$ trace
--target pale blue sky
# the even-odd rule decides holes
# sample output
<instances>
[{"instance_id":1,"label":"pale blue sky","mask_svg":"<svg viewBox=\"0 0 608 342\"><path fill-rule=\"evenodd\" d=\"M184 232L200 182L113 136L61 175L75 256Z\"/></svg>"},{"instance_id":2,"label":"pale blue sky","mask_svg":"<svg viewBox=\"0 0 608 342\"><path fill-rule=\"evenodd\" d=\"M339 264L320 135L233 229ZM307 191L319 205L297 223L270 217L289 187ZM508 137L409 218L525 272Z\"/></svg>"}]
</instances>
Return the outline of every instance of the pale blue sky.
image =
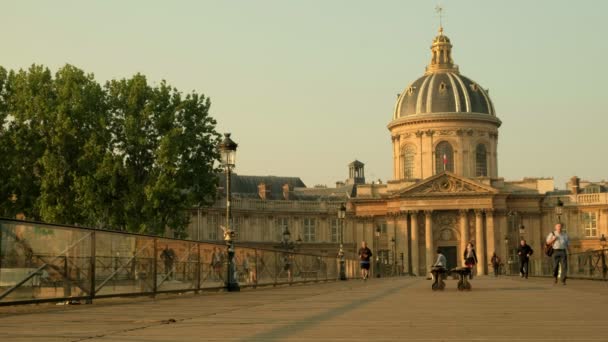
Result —
<instances>
[{"instance_id":1,"label":"pale blue sky","mask_svg":"<svg viewBox=\"0 0 608 342\"><path fill-rule=\"evenodd\" d=\"M305 0L210 1L13 1L1 0L0 5L0 65L9 68L26 68L33 63L45 64L54 70L68 62L96 75L99 81L142 73L154 82L164 79L182 91L198 90L212 99L212 111L220 131L230 131L239 145L237 170L238 174L300 176L308 186L346 179L348 163L356 158L366 163L366 176L390 180L392 167L390 135L386 127L391 118L396 95L421 75L430 58L429 48L438 26L434 0L406 1ZM601 151L606 148L608 121L606 101L608 52L606 20L608 1L532 1L444 0L444 27L454 46L453 56L462 73L488 88L502 125L499 138L499 175L509 180L525 177L555 177L558 188L573 174L592 181L606 178L608 162Z\"/></svg>"}]
</instances>

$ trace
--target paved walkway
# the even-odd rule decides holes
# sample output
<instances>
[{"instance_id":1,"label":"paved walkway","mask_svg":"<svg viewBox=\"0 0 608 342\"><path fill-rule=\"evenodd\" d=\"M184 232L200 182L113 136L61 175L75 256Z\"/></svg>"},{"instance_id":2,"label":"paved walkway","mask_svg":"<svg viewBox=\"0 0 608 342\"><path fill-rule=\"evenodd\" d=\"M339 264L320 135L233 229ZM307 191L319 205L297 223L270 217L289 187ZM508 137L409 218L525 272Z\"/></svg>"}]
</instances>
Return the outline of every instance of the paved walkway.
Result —
<instances>
[{"instance_id":1,"label":"paved walkway","mask_svg":"<svg viewBox=\"0 0 608 342\"><path fill-rule=\"evenodd\" d=\"M344 341L348 340L385 341L608 341L608 283L573 279L565 286L552 284L550 279L529 279L480 277L472 281L472 292L456 292L456 281L449 279L445 292L431 292L430 281L419 278L372 279L367 281L355 280L344 282L251 290L238 293L222 293L176 296L153 300L148 298L99 300L93 305L67 306L45 305L0 309L0 341L285 341Z\"/></svg>"}]
</instances>

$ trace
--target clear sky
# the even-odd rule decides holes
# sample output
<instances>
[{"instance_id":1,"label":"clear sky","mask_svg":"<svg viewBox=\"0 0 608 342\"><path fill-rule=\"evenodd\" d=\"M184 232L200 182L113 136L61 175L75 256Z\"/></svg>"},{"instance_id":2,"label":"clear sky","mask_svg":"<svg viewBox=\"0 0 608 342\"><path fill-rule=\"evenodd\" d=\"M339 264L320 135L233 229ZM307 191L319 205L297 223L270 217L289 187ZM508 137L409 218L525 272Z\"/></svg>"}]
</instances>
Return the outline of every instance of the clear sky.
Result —
<instances>
[{"instance_id":1,"label":"clear sky","mask_svg":"<svg viewBox=\"0 0 608 342\"><path fill-rule=\"evenodd\" d=\"M11 69L26 68L33 63L44 64L55 70L67 62L94 74L99 81L127 77L139 71L155 82L164 79L182 91L196 90L210 96L219 131L230 131L239 145L236 170L239 174L300 176L308 186L332 183L347 178L347 164L357 158L366 164L366 178L390 180L392 167L390 135L386 127L392 116L396 95L422 74L431 57L429 48L439 26L434 1L280 0L155 1L145 0L54 1L0 0L0 65ZM452 55L462 74L488 88L499 118L504 121L499 134L499 175L509 180L525 177L554 177L559 188L572 174L591 181L607 178L608 160L602 152L607 147L608 33L606 22L608 1L513 0L509 1L468 0L444 0L444 27L454 46Z\"/></svg>"}]
</instances>

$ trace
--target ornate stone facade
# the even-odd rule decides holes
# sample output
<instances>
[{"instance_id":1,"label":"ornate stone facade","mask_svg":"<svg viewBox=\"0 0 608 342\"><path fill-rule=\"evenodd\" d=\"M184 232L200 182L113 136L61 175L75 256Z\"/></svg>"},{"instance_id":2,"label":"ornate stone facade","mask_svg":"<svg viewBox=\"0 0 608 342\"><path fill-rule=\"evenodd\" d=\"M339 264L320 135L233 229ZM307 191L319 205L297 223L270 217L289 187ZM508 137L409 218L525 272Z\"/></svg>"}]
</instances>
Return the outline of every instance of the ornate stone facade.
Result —
<instances>
[{"instance_id":1,"label":"ornate stone facade","mask_svg":"<svg viewBox=\"0 0 608 342\"><path fill-rule=\"evenodd\" d=\"M497 152L499 121L487 90L461 74L453 62L451 41L441 31L433 42L431 62L423 76L406 87L398 99L392 119L388 126L393 146L393 179L384 184L364 181L363 163L355 161L349 165L348 180L336 183L336 188L306 188L299 179L270 179L243 176L242 181L252 189L237 190L233 201L234 225L239 233L239 240L252 244L276 246L285 227L289 229L294 240L300 236L302 249L328 255L337 253L341 235L348 251L355 252L360 241L366 240L382 264L393 264L406 273L421 275L426 273L433 261L436 248L442 248L451 266L461 265L467 241L475 244L479 261L477 273L487 273L490 256L495 252L506 262L516 260L515 251L520 238L524 238L536 251L531 266L532 274L539 266L544 240L558 220L562 221L572 240L571 253L599 247L599 236L608 233L608 184L584 182L573 176L565 191L556 191L552 179L532 178L509 182L499 177ZM194 209L189 235L198 240L217 239L218 224L223 222L224 203L221 198L212 208ZM341 203L347 203L347 216L343 228L337 218L337 211ZM558 218L555 209L559 202L563 203L563 214Z\"/></svg>"}]
</instances>

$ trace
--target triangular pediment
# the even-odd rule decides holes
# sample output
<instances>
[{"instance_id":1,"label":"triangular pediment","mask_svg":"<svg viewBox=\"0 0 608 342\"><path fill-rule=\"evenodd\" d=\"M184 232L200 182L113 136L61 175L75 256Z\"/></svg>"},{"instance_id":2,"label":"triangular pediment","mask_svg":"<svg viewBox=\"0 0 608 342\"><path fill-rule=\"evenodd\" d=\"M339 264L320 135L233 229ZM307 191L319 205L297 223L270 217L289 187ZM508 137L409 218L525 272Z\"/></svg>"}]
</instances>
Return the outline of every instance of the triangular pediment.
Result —
<instances>
[{"instance_id":1,"label":"triangular pediment","mask_svg":"<svg viewBox=\"0 0 608 342\"><path fill-rule=\"evenodd\" d=\"M416 184L414 184L393 194L394 198L395 197L425 196L448 195L490 195L498 193L498 190L488 185L477 182L477 181L456 175L450 172L444 172L428 178Z\"/></svg>"}]
</instances>

